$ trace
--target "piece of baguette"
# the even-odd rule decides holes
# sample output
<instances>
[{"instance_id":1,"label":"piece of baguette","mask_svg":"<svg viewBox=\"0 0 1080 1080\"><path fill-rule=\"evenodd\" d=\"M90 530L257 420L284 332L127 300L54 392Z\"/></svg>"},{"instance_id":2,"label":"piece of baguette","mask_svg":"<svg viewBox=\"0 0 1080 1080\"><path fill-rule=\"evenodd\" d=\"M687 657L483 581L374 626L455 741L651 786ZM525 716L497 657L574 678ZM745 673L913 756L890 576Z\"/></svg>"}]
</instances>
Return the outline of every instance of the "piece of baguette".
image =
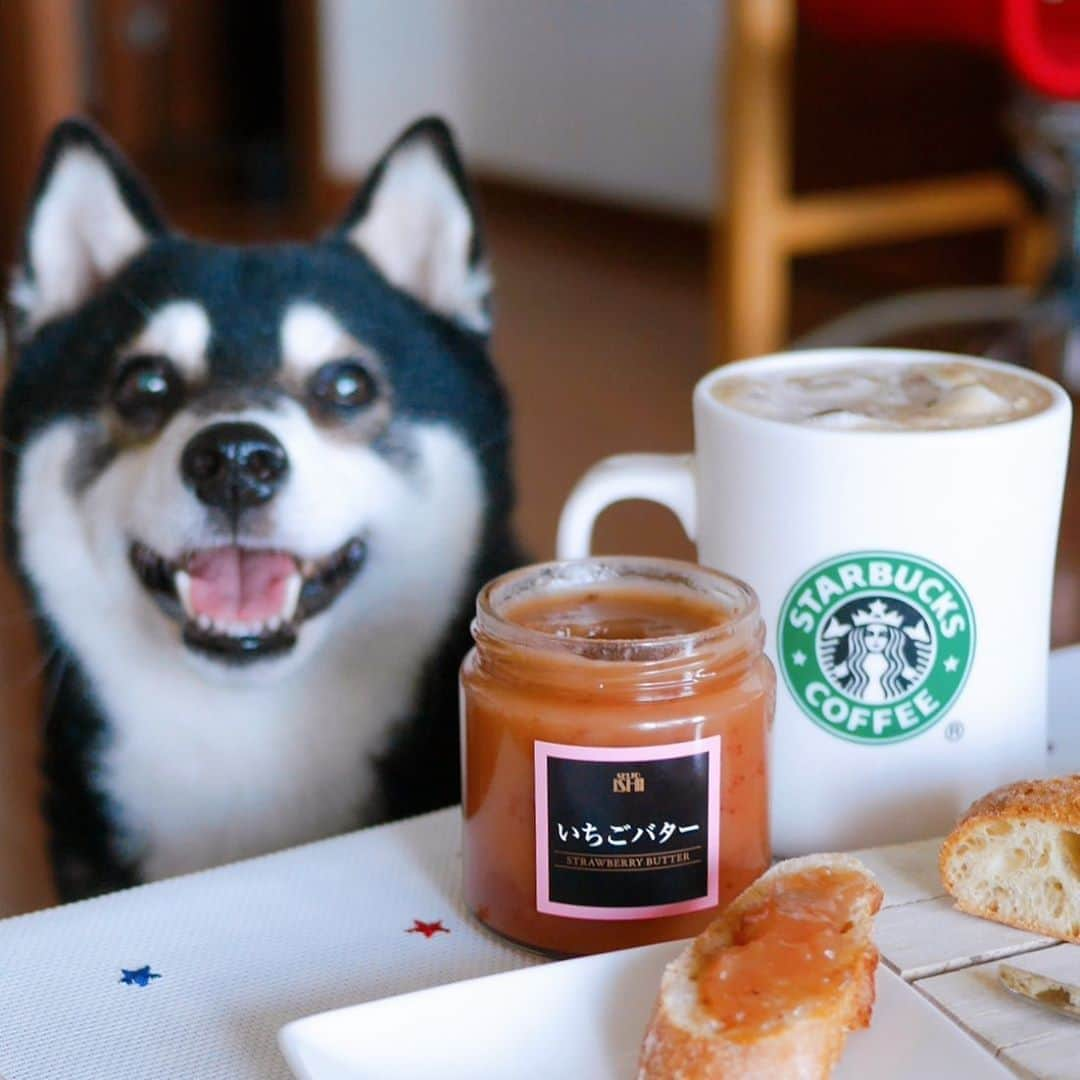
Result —
<instances>
[{"instance_id":1,"label":"piece of baguette","mask_svg":"<svg viewBox=\"0 0 1080 1080\"><path fill-rule=\"evenodd\" d=\"M1080 943L1080 774L1053 779L1020 782L997 789L974 803L943 843L939 864L943 885L963 911L1053 938Z\"/></svg>"},{"instance_id":2,"label":"piece of baguette","mask_svg":"<svg viewBox=\"0 0 1080 1080\"><path fill-rule=\"evenodd\" d=\"M638 1080L766 1080L815 1080L829 1076L841 1054L848 1031L868 1026L873 1005L878 953L871 939L872 921L881 904L884 894L871 874L856 858L838 853L795 858L775 865L734 900L725 911L666 968L654 1013L642 1046ZM743 915L758 906L786 877L821 868L857 873L866 881L851 909L852 930L857 947L852 975L823 1009L800 1013L796 1010L776 1018L776 1025L747 1039L745 1030L735 1039L701 1005L696 980L698 969L711 954L730 945Z\"/></svg>"}]
</instances>

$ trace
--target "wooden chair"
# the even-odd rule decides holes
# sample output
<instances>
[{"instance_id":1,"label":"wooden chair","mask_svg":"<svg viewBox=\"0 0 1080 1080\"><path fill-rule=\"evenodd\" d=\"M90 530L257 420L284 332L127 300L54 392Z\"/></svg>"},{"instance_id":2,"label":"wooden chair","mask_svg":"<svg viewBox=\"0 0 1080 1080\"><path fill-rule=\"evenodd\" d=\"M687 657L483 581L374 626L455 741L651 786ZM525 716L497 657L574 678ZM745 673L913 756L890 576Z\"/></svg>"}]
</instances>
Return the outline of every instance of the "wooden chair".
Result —
<instances>
[{"instance_id":1,"label":"wooden chair","mask_svg":"<svg viewBox=\"0 0 1080 1080\"><path fill-rule=\"evenodd\" d=\"M791 261L798 256L878 243L998 227L1008 230L1005 276L1014 283L1030 284L1037 274L1044 237L1016 183L1005 174L991 171L932 180L883 185L832 193L794 195L791 180L790 100L798 0L728 0L727 106L724 157L726 205L717 223L715 248L717 279L715 311L717 335L724 361L775 351L785 345L790 304ZM865 9L874 12L874 5L862 0Z\"/></svg>"}]
</instances>

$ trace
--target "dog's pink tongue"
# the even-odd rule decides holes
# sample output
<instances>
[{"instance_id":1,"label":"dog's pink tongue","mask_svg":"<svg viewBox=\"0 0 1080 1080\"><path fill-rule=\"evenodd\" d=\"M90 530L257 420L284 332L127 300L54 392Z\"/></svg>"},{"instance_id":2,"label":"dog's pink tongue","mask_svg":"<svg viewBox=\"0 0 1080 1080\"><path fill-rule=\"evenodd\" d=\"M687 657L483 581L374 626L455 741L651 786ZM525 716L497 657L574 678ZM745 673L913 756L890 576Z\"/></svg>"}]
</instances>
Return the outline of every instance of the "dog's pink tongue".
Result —
<instances>
[{"instance_id":1,"label":"dog's pink tongue","mask_svg":"<svg viewBox=\"0 0 1080 1080\"><path fill-rule=\"evenodd\" d=\"M285 601L287 581L296 570L295 560L287 554L229 546L196 552L189 561L187 571L191 579L190 604L196 615L203 615L222 623L261 622L281 613Z\"/></svg>"}]
</instances>

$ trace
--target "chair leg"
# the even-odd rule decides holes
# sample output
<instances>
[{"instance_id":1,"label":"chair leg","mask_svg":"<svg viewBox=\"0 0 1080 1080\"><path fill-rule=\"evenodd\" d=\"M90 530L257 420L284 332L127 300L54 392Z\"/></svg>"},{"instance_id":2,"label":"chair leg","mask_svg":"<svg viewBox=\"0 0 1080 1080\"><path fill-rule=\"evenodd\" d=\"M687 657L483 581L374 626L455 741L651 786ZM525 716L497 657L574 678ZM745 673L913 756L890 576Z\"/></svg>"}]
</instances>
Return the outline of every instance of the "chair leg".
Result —
<instances>
[{"instance_id":1,"label":"chair leg","mask_svg":"<svg viewBox=\"0 0 1080 1080\"><path fill-rule=\"evenodd\" d=\"M782 348L786 339L790 305L790 259L771 229L753 227L759 223L751 219L728 227L722 243L722 255L718 272L723 282L720 293L722 300L716 314L721 334L724 362L770 353Z\"/></svg>"},{"instance_id":2,"label":"chair leg","mask_svg":"<svg viewBox=\"0 0 1080 1080\"><path fill-rule=\"evenodd\" d=\"M726 186L726 214L715 230L717 272L715 313L722 360L728 361L781 348L786 336L789 304L789 259L781 229L790 190L790 82L796 23L794 0L733 0L729 3L726 150L720 173Z\"/></svg>"},{"instance_id":3,"label":"chair leg","mask_svg":"<svg viewBox=\"0 0 1080 1080\"><path fill-rule=\"evenodd\" d=\"M1035 288L1047 274L1055 247L1054 227L1047 220L1034 214L1027 214L1008 228L1005 239L1004 268L1006 282L1029 288Z\"/></svg>"}]
</instances>

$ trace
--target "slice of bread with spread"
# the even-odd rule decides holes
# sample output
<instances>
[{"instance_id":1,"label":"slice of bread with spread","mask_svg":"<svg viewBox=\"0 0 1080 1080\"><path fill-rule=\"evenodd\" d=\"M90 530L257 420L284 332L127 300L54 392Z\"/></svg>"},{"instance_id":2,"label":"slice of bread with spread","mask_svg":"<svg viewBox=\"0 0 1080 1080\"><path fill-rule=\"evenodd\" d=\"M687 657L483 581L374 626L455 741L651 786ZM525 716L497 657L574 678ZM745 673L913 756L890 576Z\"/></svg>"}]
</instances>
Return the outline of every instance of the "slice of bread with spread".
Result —
<instances>
[{"instance_id":1,"label":"slice of bread with spread","mask_svg":"<svg viewBox=\"0 0 1080 1080\"><path fill-rule=\"evenodd\" d=\"M641 1050L639 1080L750 1080L756 1078L807 1080L828 1077L839 1058L848 1032L868 1025L873 1005L878 954L871 937L873 919L884 897L874 878L856 858L846 855L814 855L779 863L752 884L665 970L655 1010Z\"/></svg>"},{"instance_id":2,"label":"slice of bread with spread","mask_svg":"<svg viewBox=\"0 0 1080 1080\"><path fill-rule=\"evenodd\" d=\"M1020 782L999 788L975 802L946 839L939 856L942 882L962 911L1065 941L1080 943L1080 774L1053 779Z\"/></svg>"}]
</instances>

